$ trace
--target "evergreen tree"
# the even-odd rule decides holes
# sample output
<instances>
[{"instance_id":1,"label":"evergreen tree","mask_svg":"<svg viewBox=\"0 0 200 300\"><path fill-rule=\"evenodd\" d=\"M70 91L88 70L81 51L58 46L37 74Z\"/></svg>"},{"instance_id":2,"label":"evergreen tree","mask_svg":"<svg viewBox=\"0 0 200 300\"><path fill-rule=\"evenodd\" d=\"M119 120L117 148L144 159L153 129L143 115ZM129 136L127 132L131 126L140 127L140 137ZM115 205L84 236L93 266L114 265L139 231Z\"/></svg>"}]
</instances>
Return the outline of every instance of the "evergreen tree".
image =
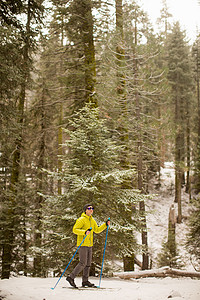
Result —
<instances>
[{"instance_id":1,"label":"evergreen tree","mask_svg":"<svg viewBox=\"0 0 200 300\"><path fill-rule=\"evenodd\" d=\"M186 245L192 259L194 256L194 260L195 260L198 267L197 271L199 271L200 253L200 202L198 198L192 202L193 206L192 214L190 215L189 220L188 229L189 227L189 232L187 236L187 241Z\"/></svg>"},{"instance_id":2,"label":"evergreen tree","mask_svg":"<svg viewBox=\"0 0 200 300\"><path fill-rule=\"evenodd\" d=\"M58 142L60 135L59 118L65 100L60 98L62 93L59 91L64 89L63 88L60 83L61 71L59 67L60 59L59 55L57 55L54 61L53 57L53 53L50 45L50 41L43 40L42 43L43 47L41 52L38 52L39 59L37 64L35 64L35 68L37 71L37 77L35 80L35 92L29 100L30 104L27 118L27 122L29 123L26 134L26 144L27 146L26 153L31 175L30 186L34 199L32 205L32 209L30 213L31 239L27 253L33 257L33 266L30 271L35 276L45 276L48 268L47 263L47 257L43 250L43 244L45 240L44 233L45 232L44 219L45 213L43 209L43 205L44 199L41 194L52 192L52 190L57 189L60 195L61 186L59 180L52 185L51 180L49 181L43 169L54 170L60 169L59 158L59 150ZM57 48L53 50L61 49L58 41L56 41ZM34 134L34 139L31 138Z\"/></svg>"},{"instance_id":3,"label":"evergreen tree","mask_svg":"<svg viewBox=\"0 0 200 300\"><path fill-rule=\"evenodd\" d=\"M169 84L170 82L172 96L174 108L174 120L175 142L175 200L178 204L178 222L180 223L182 219L181 194L181 189L183 181L183 173L184 165L185 161L186 129L185 119L190 117L185 115L187 111L189 115L189 109L188 102L190 101L190 97L192 86L192 81L191 64L189 56L189 48L185 40L185 35L181 30L178 21L174 26L172 32L169 36L168 47L168 67L169 69L168 74Z\"/></svg>"},{"instance_id":4,"label":"evergreen tree","mask_svg":"<svg viewBox=\"0 0 200 300\"><path fill-rule=\"evenodd\" d=\"M123 145L123 151L121 154L121 169L125 169L129 167L128 155L128 151L129 137L127 127L127 97L126 93L125 68L125 45L124 36L123 5L122 0L115 0L116 12L116 40L117 38L116 46L116 64L117 88L116 86L117 94L117 98L118 102L117 104L119 108L119 126L117 129L119 132L120 139L119 140L119 144ZM125 255L123 258L124 267L124 271L129 271L134 270L134 255ZM125 188L127 183L122 183L122 187Z\"/></svg>"},{"instance_id":5,"label":"evergreen tree","mask_svg":"<svg viewBox=\"0 0 200 300\"><path fill-rule=\"evenodd\" d=\"M155 105L157 108L157 98L160 94L159 89L159 84L162 71L156 67L157 61L152 53L156 53L157 46L149 25L148 21L143 11L134 3L124 3L116 1L117 17L116 21L118 26L115 33L107 33L103 41L103 45L108 45L103 54L103 59L107 64L102 64L100 71L102 78L100 83L106 96L107 102L101 97L101 104L106 113L108 123L118 144L123 145L123 151L121 154L121 167L126 167L136 166L137 176L135 176L132 182L133 186L139 189L144 193L148 193L148 180L157 169L158 160L157 153L157 140L155 141L155 128L160 128L160 124L155 113ZM145 262L142 268L148 268L147 255L148 257L147 236L145 218L145 204L140 201L140 209L144 222L141 222L144 228L143 233L144 258ZM143 45L142 38L148 39L148 45ZM155 71L156 76L153 75ZM140 111L139 106L142 108Z\"/></svg>"},{"instance_id":6,"label":"evergreen tree","mask_svg":"<svg viewBox=\"0 0 200 300\"><path fill-rule=\"evenodd\" d=\"M126 19L126 32L125 36L127 45L126 50L126 64L127 70L126 72L128 112L128 128L130 143L130 153L132 153L131 164L137 166L137 175L136 186L144 194L148 193L148 182L153 173L157 171L158 159L157 145L158 141L155 137L155 129L160 127L159 121L155 113L159 107L157 98L160 94L160 83L162 80L161 71L157 66L157 57L158 46L156 42L147 17L140 7L134 3L125 6ZM148 269L149 267L148 246L145 202L141 201L139 207L141 215L142 236L143 254L143 258L142 269ZM145 46L142 41L142 37L147 40ZM131 27L134 34L130 34L129 28ZM151 56L153 52L156 56Z\"/></svg>"},{"instance_id":7,"label":"evergreen tree","mask_svg":"<svg viewBox=\"0 0 200 300\"><path fill-rule=\"evenodd\" d=\"M98 106L95 88L96 76L95 45L94 44L94 25L93 10L95 7L94 2L90 0L72 0L67 10L68 14L68 20L66 24L67 37L69 41L68 51L71 53L71 57L69 66L73 72L70 72L69 76L75 93L73 104L73 109L77 110L75 109L82 107L87 103L92 103L96 107Z\"/></svg>"},{"instance_id":8,"label":"evergreen tree","mask_svg":"<svg viewBox=\"0 0 200 300\"><path fill-rule=\"evenodd\" d=\"M6 3L3 1L0 2L0 21L2 26L8 25L9 26L15 26L13 27L20 29L21 31L23 27L21 22L19 20L18 16L24 11L25 5L24 1L20 0L18 0L14 2L10 0L6 1Z\"/></svg>"},{"instance_id":9,"label":"evergreen tree","mask_svg":"<svg viewBox=\"0 0 200 300\"><path fill-rule=\"evenodd\" d=\"M161 15L160 16L157 21L161 30L161 31L165 38L166 38L168 33L171 28L171 24L170 24L169 20L172 16L173 15L169 12L169 8L168 8L166 0L162 0L162 8L160 12ZM163 31L162 29L161 29L163 25L164 25Z\"/></svg>"},{"instance_id":10,"label":"evergreen tree","mask_svg":"<svg viewBox=\"0 0 200 300\"><path fill-rule=\"evenodd\" d=\"M168 235L167 242L165 242L162 244L162 248L161 252L158 256L158 263L159 267L167 266L171 267L180 268L182 267L181 260L180 255L179 257L176 241L176 232L175 234L176 228L176 218L174 209L174 205L173 204L170 208L168 222Z\"/></svg>"},{"instance_id":11,"label":"evergreen tree","mask_svg":"<svg viewBox=\"0 0 200 300\"><path fill-rule=\"evenodd\" d=\"M18 85L19 90L16 108L16 122L18 129L17 134L15 137L11 171L9 189L8 204L4 206L6 216L6 220L4 224L4 229L2 259L2 278L9 278L11 269L11 265L13 260L13 253L15 235L14 230L17 223L17 199L18 187L20 175L20 168L22 148L23 128L24 122L25 99L26 95L27 83L30 77L31 64L30 55L33 48L33 44L32 43L34 34L31 28L31 21L35 18L36 22L40 20L40 15L43 9L41 0L38 2L29 0L24 7L27 19L26 23L25 28L20 34L23 41L23 45L21 50L22 60L21 58L22 65L21 74L21 78L19 86Z\"/></svg>"},{"instance_id":12,"label":"evergreen tree","mask_svg":"<svg viewBox=\"0 0 200 300\"><path fill-rule=\"evenodd\" d=\"M1 179L0 177L1 193L0 199L1 205L1 218L0 216L1 228L3 229L8 220L6 214L9 208L9 201L10 193L8 189L10 182L10 176L12 169L12 163L11 158L15 144L15 140L18 127L16 121L17 117L16 104L16 92L21 83L22 72L21 65L23 61L21 45L21 35L18 28L10 24L9 19L14 18L11 13L12 11L11 7L9 15L4 6L4 11L1 11L1 16L0 20L1 24L0 31L0 37L1 41L0 46L1 80L0 85L0 129L1 133L0 140L0 153ZM1 236L1 252L2 254L4 242L8 240L2 229ZM20 64L15 64L17 60ZM2 8L2 3L1 4L1 10Z\"/></svg>"},{"instance_id":13,"label":"evergreen tree","mask_svg":"<svg viewBox=\"0 0 200 300\"><path fill-rule=\"evenodd\" d=\"M196 135L196 145L197 145L195 153L195 160L194 167L195 173L194 178L195 176L194 189L196 193L200 193L200 77L200 44L199 46L200 41L200 37L198 35L195 44L194 42L192 54L194 62L194 76L196 84L196 103L197 108L196 115L196 123L198 124L195 131Z\"/></svg>"},{"instance_id":14,"label":"evergreen tree","mask_svg":"<svg viewBox=\"0 0 200 300\"><path fill-rule=\"evenodd\" d=\"M122 189L122 182L129 182L135 171L131 169L123 170L119 170L119 159L120 147L113 142L105 125L105 121L100 117L98 109L87 106L75 114L74 118L70 122L70 126L71 130L66 130L70 138L66 140L66 145L69 150L68 154L63 157L63 170L62 174L50 174L54 177L60 176L64 186L64 192L62 196L58 197L54 196L46 200L48 216L48 222L51 227L54 222L55 230L51 233L59 239L62 237L63 243L67 242L65 251L59 255L61 260L68 248L69 254L72 246L72 242L75 238L70 233L77 217L81 214L84 204L90 202L95 206L96 218L99 223L104 222L111 216L112 226L109 234L112 245L108 246L110 249L110 255L121 257L132 254L136 251L137 246L134 236L134 232L139 226L137 213L134 214L134 205L145 198L140 192L133 190L131 186ZM96 267L100 267L101 255L100 256L103 242L103 236L99 236L94 238L97 240L93 250L97 253L94 263ZM52 239L52 250L56 248L55 239ZM52 206L56 212L51 210ZM58 232L63 234L59 236Z\"/></svg>"}]
</instances>

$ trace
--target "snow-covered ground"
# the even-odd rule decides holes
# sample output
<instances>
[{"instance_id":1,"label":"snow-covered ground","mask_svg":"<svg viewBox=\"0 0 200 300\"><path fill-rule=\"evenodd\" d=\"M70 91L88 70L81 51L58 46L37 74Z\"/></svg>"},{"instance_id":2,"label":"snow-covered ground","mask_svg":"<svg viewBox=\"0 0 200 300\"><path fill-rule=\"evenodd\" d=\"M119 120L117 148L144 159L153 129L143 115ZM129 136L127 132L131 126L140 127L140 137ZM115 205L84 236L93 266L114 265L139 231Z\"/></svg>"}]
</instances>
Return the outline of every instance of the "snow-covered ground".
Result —
<instances>
[{"instance_id":1,"label":"snow-covered ground","mask_svg":"<svg viewBox=\"0 0 200 300\"><path fill-rule=\"evenodd\" d=\"M158 194L147 202L147 211L150 212L147 216L148 236L148 244L152 259L154 268L158 266L156 264L157 256L161 252L162 243L167 241L168 227L168 222L169 210L172 204L174 205L176 216L178 215L178 208L177 203L174 203L174 184L175 180L174 167L172 162L166 162L164 168L161 168L161 187L157 190L155 180L150 184L149 191L152 194ZM185 246L186 236L188 230L187 223L187 217L189 216L189 212L191 208L189 204L189 195L185 191L185 186L182 190L182 208L183 222L180 224L176 224L176 237L177 247L183 264L185 269L189 271L195 271L191 263L190 257L186 250Z\"/></svg>"},{"instance_id":2,"label":"snow-covered ground","mask_svg":"<svg viewBox=\"0 0 200 300\"><path fill-rule=\"evenodd\" d=\"M149 278L136 280L125 280L114 278L109 279L103 278L101 282L101 289L91 289L77 290L67 287L69 286L64 277L60 281L55 290L50 289L55 286L55 284L58 278L33 278L20 277L16 278L12 278L8 280L2 280L0 283L0 299L13 300L77 300L79 299L84 300L115 300L120 299L127 300L166 300L170 298L190 300L200 300L200 281L186 278L176 279L178 278L169 278L169 277L162 279ZM93 283L99 284L98 278L90 278ZM77 285L81 286L81 278L76 278Z\"/></svg>"}]
</instances>

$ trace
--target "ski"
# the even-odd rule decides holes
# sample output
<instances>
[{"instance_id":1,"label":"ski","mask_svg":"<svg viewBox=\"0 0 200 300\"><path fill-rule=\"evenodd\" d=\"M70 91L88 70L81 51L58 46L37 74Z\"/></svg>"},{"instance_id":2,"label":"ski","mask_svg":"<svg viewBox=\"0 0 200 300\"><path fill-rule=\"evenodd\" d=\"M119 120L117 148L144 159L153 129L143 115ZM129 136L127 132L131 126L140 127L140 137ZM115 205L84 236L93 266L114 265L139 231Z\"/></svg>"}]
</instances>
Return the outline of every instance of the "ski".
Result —
<instances>
[{"instance_id":1,"label":"ski","mask_svg":"<svg viewBox=\"0 0 200 300\"><path fill-rule=\"evenodd\" d=\"M97 286L93 287L81 287L83 286L79 287L75 287L77 288L70 286L68 287L61 287L64 288L74 290L86 290L84 291L91 290L95 291L100 290L118 290L121 288L116 288L100 287Z\"/></svg>"},{"instance_id":2,"label":"ski","mask_svg":"<svg viewBox=\"0 0 200 300\"><path fill-rule=\"evenodd\" d=\"M80 286L79 289L84 290L94 290L99 289L96 285L94 286Z\"/></svg>"},{"instance_id":3,"label":"ski","mask_svg":"<svg viewBox=\"0 0 200 300\"><path fill-rule=\"evenodd\" d=\"M102 289L97 287L98 286L90 287L85 287L79 286L81 287L76 286L78 287L68 286L70 287L64 287L62 288L67 288L77 290L91 290L89 289L93 290Z\"/></svg>"}]
</instances>

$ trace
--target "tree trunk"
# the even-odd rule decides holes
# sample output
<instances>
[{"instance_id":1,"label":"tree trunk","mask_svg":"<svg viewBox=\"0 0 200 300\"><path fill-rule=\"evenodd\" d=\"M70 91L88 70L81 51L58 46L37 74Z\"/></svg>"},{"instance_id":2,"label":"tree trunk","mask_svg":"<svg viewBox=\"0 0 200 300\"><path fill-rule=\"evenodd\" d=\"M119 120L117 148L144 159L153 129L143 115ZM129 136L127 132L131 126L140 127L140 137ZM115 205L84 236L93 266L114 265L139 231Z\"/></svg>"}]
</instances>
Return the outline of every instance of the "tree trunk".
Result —
<instances>
[{"instance_id":1,"label":"tree trunk","mask_svg":"<svg viewBox=\"0 0 200 300\"><path fill-rule=\"evenodd\" d=\"M196 65L196 71L197 69L196 75L197 81L196 81L197 99L197 103L198 109L197 107L198 117L197 115L198 124L197 143L197 153L196 158L197 164L196 162L195 179L195 192L198 193L200 192L200 92L199 83L200 69L199 71L200 65L200 59L199 46L200 48L199 41L199 37L197 40L197 46Z\"/></svg>"},{"instance_id":2,"label":"tree trunk","mask_svg":"<svg viewBox=\"0 0 200 300\"><path fill-rule=\"evenodd\" d=\"M84 49L85 63L85 87L86 93L85 95L86 99L86 103L90 103L90 104L95 107L99 107L98 106L97 98L95 94L96 74L95 48L94 44L93 31L93 23L92 8L92 4L91 0L81 0L83 1L82 10L82 14L83 26L82 30L83 38Z\"/></svg>"},{"instance_id":3,"label":"tree trunk","mask_svg":"<svg viewBox=\"0 0 200 300\"><path fill-rule=\"evenodd\" d=\"M135 262L134 255L130 256L127 256L123 257L123 263L125 273L127 271L134 271L134 264Z\"/></svg>"},{"instance_id":4,"label":"tree trunk","mask_svg":"<svg viewBox=\"0 0 200 300\"><path fill-rule=\"evenodd\" d=\"M142 271L130 272L114 273L113 275L114 277L118 277L122 279L129 279L133 278L135 279L149 277L169 277L167 276L176 277L174 276L180 277L178 276L183 277L200 278L200 272L193 272L175 269L172 269L168 267L162 267L164 268L149 270Z\"/></svg>"},{"instance_id":5,"label":"tree trunk","mask_svg":"<svg viewBox=\"0 0 200 300\"><path fill-rule=\"evenodd\" d=\"M175 124L176 128L175 145L175 202L179 203L178 204L178 220L177 218L178 223L181 223L182 219L181 196L182 179L181 160L181 148L182 144L181 140L182 136L181 131L181 125L182 127L181 121L180 96L178 91L176 91L175 113Z\"/></svg>"},{"instance_id":6,"label":"tree trunk","mask_svg":"<svg viewBox=\"0 0 200 300\"><path fill-rule=\"evenodd\" d=\"M144 201L140 201L140 209L141 219L142 235L142 239L143 253L142 258L143 256L142 265L142 270L144 270L149 268L149 262L148 247L147 230L146 218L145 213L145 203Z\"/></svg>"},{"instance_id":7,"label":"tree trunk","mask_svg":"<svg viewBox=\"0 0 200 300\"><path fill-rule=\"evenodd\" d=\"M116 27L117 37L116 54L117 76L117 92L119 103L119 117L120 123L118 129L120 133L120 141L124 148L123 152L121 156L121 167L125 169L129 168L129 161L127 161L128 146L129 138L128 131L126 126L127 116L127 106L126 91L125 84L126 86L125 78L123 73L124 69L123 68L125 64L124 36L123 23L123 9L122 0L115 0L116 10ZM123 257L124 270L134 270L134 255L128 255ZM125 188L130 188L131 184L126 182L122 183L122 188L127 189Z\"/></svg>"},{"instance_id":8,"label":"tree trunk","mask_svg":"<svg viewBox=\"0 0 200 300\"><path fill-rule=\"evenodd\" d=\"M37 246L37 252L34 258L34 270L33 275L36 276L41 277L42 275L42 255L40 250L42 245L42 236L41 232L42 226L42 206L43 198L40 194L36 197L35 210L36 213L35 226L34 244L36 248ZM41 116L41 135L39 148L38 167L39 173L37 177L38 177L38 191L43 192L43 184L44 180L43 175L43 170L45 167L44 163L45 147L45 97L45 93L44 82L43 84L43 88L40 108Z\"/></svg>"},{"instance_id":9,"label":"tree trunk","mask_svg":"<svg viewBox=\"0 0 200 300\"><path fill-rule=\"evenodd\" d=\"M62 158L61 158L63 154L63 145L62 147L63 141L63 131L62 127L63 123L63 102L64 96L62 90L63 90L61 85L60 87L61 87L60 91L61 89L60 97L61 101L59 105L58 112L59 110L58 129L58 170L60 174L62 171ZM63 50L64 42L64 26L63 17L62 15L61 26L61 47ZM58 183L58 195L61 195L62 193L62 188L61 181L59 178ZM63 68L63 59L61 56L60 63L60 72L62 75L64 71Z\"/></svg>"},{"instance_id":10,"label":"tree trunk","mask_svg":"<svg viewBox=\"0 0 200 300\"><path fill-rule=\"evenodd\" d=\"M139 96L139 94L137 90L138 84L137 80L138 76L138 68L136 54L137 56L137 49L136 51L137 45L137 18L135 21L135 47L133 55L134 55L134 67L133 65L135 79L134 84L136 88L135 97L136 114L137 130L137 177L138 175L137 182L137 187L143 194L144 192L144 182L143 178L146 176L144 176L143 167L143 154L142 137L141 128L139 128L139 124L141 124L141 106ZM142 269L148 269L149 267L148 245L147 230L145 211L145 203L146 202L142 201L139 204L139 208L141 216L141 226L142 230L141 234L143 250Z\"/></svg>"},{"instance_id":11,"label":"tree trunk","mask_svg":"<svg viewBox=\"0 0 200 300\"><path fill-rule=\"evenodd\" d=\"M170 253L174 258L176 255L176 235L175 231L176 219L175 215L174 204L172 204L170 208L168 222L168 241L167 239L168 248L170 252Z\"/></svg>"},{"instance_id":12,"label":"tree trunk","mask_svg":"<svg viewBox=\"0 0 200 300\"><path fill-rule=\"evenodd\" d=\"M186 154L187 158L187 174L186 181L187 179L186 184L186 191L189 195L189 200L191 199L191 195L190 178L190 147L191 149L190 140L190 108L189 101L187 101L187 107L186 105L187 115L187 122L186 127L187 125L186 131L187 139L186 137L187 141L187 150L186 148L187 156Z\"/></svg>"},{"instance_id":13,"label":"tree trunk","mask_svg":"<svg viewBox=\"0 0 200 300\"><path fill-rule=\"evenodd\" d=\"M139 204L139 208L141 216L141 225L142 231L141 235L142 239L143 252L142 269L148 269L149 267L148 245L147 232L146 218L145 211L145 203L143 199ZM143 171L143 162L142 143L142 138L140 134L140 130L138 127L138 135L137 140L138 138L137 147L137 158L138 156L137 163L138 184L137 188L143 193L144 193L144 189L143 176L144 176ZM139 125L140 115L140 111L139 96L140 95L136 94L136 99L137 119Z\"/></svg>"},{"instance_id":14,"label":"tree trunk","mask_svg":"<svg viewBox=\"0 0 200 300\"><path fill-rule=\"evenodd\" d=\"M23 253L24 251L23 260L23 264L24 276L27 276L27 229L26 225L27 227L26 220L26 210L25 206L26 204L26 200L24 196L24 201L23 218Z\"/></svg>"},{"instance_id":15,"label":"tree trunk","mask_svg":"<svg viewBox=\"0 0 200 300\"><path fill-rule=\"evenodd\" d=\"M27 68L28 63L28 59L29 41L26 41L24 48L24 75L23 82L21 85L21 89L18 106L17 105L18 117L17 122L19 126L19 132L15 142L15 150L13 154L13 161L10 182L10 188L11 194L9 202L9 206L8 210L6 214L8 220L3 232L4 237L3 241L2 264L2 272L1 279L8 279L10 276L11 267L13 259L12 254L14 239L15 217L15 210L17 194L17 190L16 186L19 180L20 168L20 163L22 144L22 140L24 117L24 107L26 91L26 83L28 76ZM30 32L30 12L28 12L27 28Z\"/></svg>"},{"instance_id":16,"label":"tree trunk","mask_svg":"<svg viewBox=\"0 0 200 300\"><path fill-rule=\"evenodd\" d=\"M123 19L123 11L122 0L116 0L116 24L117 40L116 53L117 73L117 80L118 78L117 87L117 93L119 97L119 101L121 112L120 112L122 115L127 113L127 107L126 92L125 87L126 83L125 82L125 78L123 73L125 64L125 59L124 40Z\"/></svg>"}]
</instances>

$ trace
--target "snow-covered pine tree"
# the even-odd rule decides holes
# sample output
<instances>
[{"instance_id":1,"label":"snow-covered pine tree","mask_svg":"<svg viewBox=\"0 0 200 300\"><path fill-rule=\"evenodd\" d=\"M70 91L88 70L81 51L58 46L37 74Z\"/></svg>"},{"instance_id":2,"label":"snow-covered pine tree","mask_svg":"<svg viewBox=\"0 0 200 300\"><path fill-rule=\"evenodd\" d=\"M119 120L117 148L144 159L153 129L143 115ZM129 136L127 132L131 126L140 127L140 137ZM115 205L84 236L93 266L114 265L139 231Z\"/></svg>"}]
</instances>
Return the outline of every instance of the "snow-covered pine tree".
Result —
<instances>
[{"instance_id":1,"label":"snow-covered pine tree","mask_svg":"<svg viewBox=\"0 0 200 300\"><path fill-rule=\"evenodd\" d=\"M95 218L99 224L106 221L109 216L111 219L112 225L109 232L108 253L112 258L117 256L121 258L125 255L129 255L135 253L137 247L135 239L135 231L139 226L139 217L134 209L137 203L143 200L146 196L135 190L130 185L122 189L122 182L126 181L130 183L135 174L134 169L120 170L120 161L118 156L121 152L121 150L112 139L103 119L100 117L98 108L87 105L73 116L73 120L69 120L69 129L65 131L69 137L66 141L64 146L66 150L62 158L63 164L63 172L50 173L53 178L62 180L63 192L63 196L55 195L46 199L46 226L49 228L47 240L49 241L48 248L52 248L55 253L51 255L65 259L65 264L67 259L67 253L69 258L74 250L76 237L72 233L72 227L76 220L81 214L86 203L92 203L95 208L94 214ZM100 266L101 254L105 237L102 235L95 236L94 257L94 262L97 267Z\"/></svg>"},{"instance_id":2,"label":"snow-covered pine tree","mask_svg":"<svg viewBox=\"0 0 200 300\"><path fill-rule=\"evenodd\" d=\"M162 246L161 253L158 254L158 265L161 267L166 266L178 268L180 268L184 265L181 262L181 260L177 246L176 239L176 219L175 214L174 205L171 205L169 212L168 223L168 234L167 241L162 243Z\"/></svg>"},{"instance_id":3,"label":"snow-covered pine tree","mask_svg":"<svg viewBox=\"0 0 200 300\"><path fill-rule=\"evenodd\" d=\"M191 261L195 267L196 264L197 268L196 271L200 271L199 265L200 261L200 204L199 197L197 200L193 200L193 209L192 213L189 218L189 224L188 222L189 232L187 236L187 241L186 245L191 256Z\"/></svg>"},{"instance_id":4,"label":"snow-covered pine tree","mask_svg":"<svg viewBox=\"0 0 200 300\"><path fill-rule=\"evenodd\" d=\"M36 24L40 25L44 10L43 1L29 0L27 4L18 2L14 7L10 2L8 5L8 10L6 9L3 14L1 12L1 22L3 17L6 27L12 24L9 31L15 33L11 28L13 25L20 30L16 31L16 36L20 37L20 46L18 49L18 43L16 44L19 56L15 56L14 63L16 73L15 77L17 78L14 99L16 104L12 106L15 110L15 118L16 129L14 139L14 145L10 159L12 162L12 166L10 170L9 195L7 203L4 206L4 217L2 241L2 268L1 279L9 279L14 259L13 251L16 245L15 241L17 233L15 229L19 224L17 208L18 210L18 187L20 184L22 152L24 145L24 135L23 137L25 126L25 107L27 91L30 83L31 71L33 66L32 55L35 50L35 46L37 33ZM9 85L13 84L11 80L9 78ZM7 43L7 53L9 48ZM23 24L22 19L24 20L25 24ZM21 23L17 20L21 19Z\"/></svg>"},{"instance_id":5,"label":"snow-covered pine tree","mask_svg":"<svg viewBox=\"0 0 200 300\"><path fill-rule=\"evenodd\" d=\"M193 188L196 194L197 192L197 195L200 191L200 36L198 33L198 35L195 42L193 46L192 53L194 64L194 74L196 89L195 88L196 95L195 106L196 114L195 116L197 125L195 126L196 136L195 143L197 146L195 151L194 170L194 184Z\"/></svg>"},{"instance_id":6,"label":"snow-covered pine tree","mask_svg":"<svg viewBox=\"0 0 200 300\"><path fill-rule=\"evenodd\" d=\"M168 37L168 76L169 82L171 89L171 97L173 106L174 116L174 123L173 127L174 133L174 141L175 147L174 151L175 163L175 200L178 204L178 217L177 222L180 223L182 222L182 211L181 188L183 183L185 162L186 153L185 152L186 144L188 148L187 153L189 156L190 148L190 115L191 115L189 103L191 103L191 93L193 86L192 72L192 67L189 54L189 47L185 39L185 32L181 30L179 22L178 22L173 25L172 33Z\"/></svg>"}]
</instances>

